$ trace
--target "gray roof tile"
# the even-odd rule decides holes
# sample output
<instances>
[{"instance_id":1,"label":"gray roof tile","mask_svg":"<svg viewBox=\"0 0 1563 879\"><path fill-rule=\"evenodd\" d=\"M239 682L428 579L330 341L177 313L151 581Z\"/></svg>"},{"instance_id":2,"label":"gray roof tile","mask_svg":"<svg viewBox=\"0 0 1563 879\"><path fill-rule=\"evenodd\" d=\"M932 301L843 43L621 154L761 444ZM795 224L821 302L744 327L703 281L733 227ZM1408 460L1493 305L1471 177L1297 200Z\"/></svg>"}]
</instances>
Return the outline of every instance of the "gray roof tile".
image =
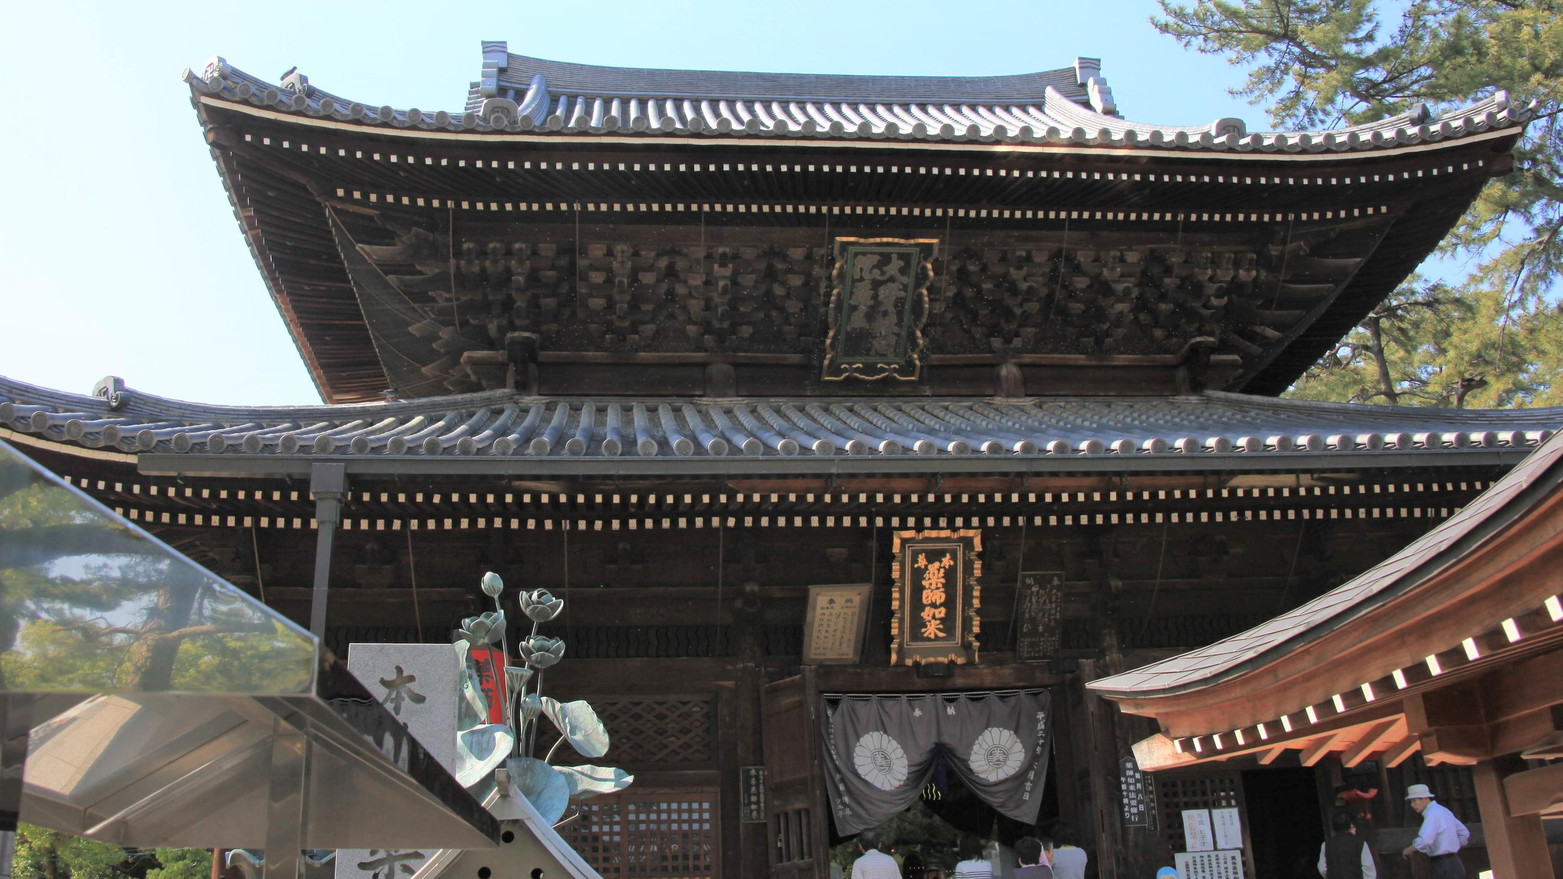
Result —
<instances>
[{"instance_id":1,"label":"gray roof tile","mask_svg":"<svg viewBox=\"0 0 1563 879\"><path fill-rule=\"evenodd\" d=\"M1460 411L1311 403L1217 393L1186 397L1019 399L818 398L729 400L654 398L549 399L494 392L415 400L326 406L245 407L193 404L120 388L117 407L103 397L68 394L0 378L0 427L56 442L135 453L351 457L524 456L561 459L778 458L984 458L994 461L1046 460L1112 471L1129 461L1281 458L1320 467L1343 454L1369 454L1391 461L1412 454L1529 450L1563 423L1563 410Z\"/></svg>"},{"instance_id":2,"label":"gray roof tile","mask_svg":"<svg viewBox=\"0 0 1563 879\"><path fill-rule=\"evenodd\" d=\"M1251 134L1241 120L1223 118L1201 126L1163 126L1121 119L1095 59L1078 59L1072 67L1010 76L968 77L855 76L639 69L573 64L510 54L504 42L485 42L483 72L461 112L405 110L350 101L317 88L291 71L280 85L264 81L213 57L200 73L185 71L193 92L231 102L257 105L295 115L327 118L369 126L491 134L552 132L648 136L699 135L742 139L775 137L855 140L960 141L1070 144L1194 151L1313 153L1364 151L1458 139L1492 130L1520 127L1534 115L1534 107L1510 107L1505 91L1437 118L1425 106L1371 123L1334 130Z\"/></svg>"}]
</instances>

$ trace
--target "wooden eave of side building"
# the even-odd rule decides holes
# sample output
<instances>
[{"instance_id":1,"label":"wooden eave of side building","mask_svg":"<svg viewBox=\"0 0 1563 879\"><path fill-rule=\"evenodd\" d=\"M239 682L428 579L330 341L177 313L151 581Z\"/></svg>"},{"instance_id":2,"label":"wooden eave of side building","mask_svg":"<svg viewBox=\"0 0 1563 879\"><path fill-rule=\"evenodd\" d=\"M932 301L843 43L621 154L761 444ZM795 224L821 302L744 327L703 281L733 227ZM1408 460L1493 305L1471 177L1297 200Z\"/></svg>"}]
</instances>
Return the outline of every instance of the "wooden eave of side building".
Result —
<instances>
[{"instance_id":1,"label":"wooden eave of side building","mask_svg":"<svg viewBox=\"0 0 1563 879\"><path fill-rule=\"evenodd\" d=\"M1429 762L1470 763L1516 753L1556 757L1563 732L1563 612L1555 575L1563 550L1563 445L1554 439L1466 508L1474 523L1458 515L1336 592L1370 577L1391 581L1358 603L1297 632L1256 657L1228 666L1220 663L1221 643L1195 652L1216 663L1206 677L1192 672L1185 681L1160 687L1149 680L1157 665L1092 683L1092 688L1118 703L1125 712L1155 717L1164 733L1136 747L1149 769L1247 757L1267 763L1292 750L1308 765L1331 755L1352 766L1371 757L1395 765L1419 750ZM1183 656L1159 664L1173 676Z\"/></svg>"},{"instance_id":2,"label":"wooden eave of side building","mask_svg":"<svg viewBox=\"0 0 1563 879\"><path fill-rule=\"evenodd\" d=\"M196 98L216 157L258 264L317 383L330 401L370 399L388 386L324 210L427 213L431 204L492 206L506 221L535 224L555 237L579 221L607 239L695 233L712 242L772 245L824 223L846 234L903 235L942 231L998 244L1026 241L1039 228L1094 235L1102 247L1157 234L1185 244L1241 241L1254 250L1269 246L1278 228L1291 235L1297 216L1330 215L1330 228L1362 226L1357 265L1319 278L1331 292L1308 302L1304 319L1278 340L1255 339L1257 352L1239 369L1228 354L1212 357L1213 386L1273 393L1286 386L1404 277L1452 225L1488 176L1505 170L1518 127L1458 139L1368 152L1318 153L1199 153L1040 144L944 144L536 135L487 136L372 129L245 106L205 96ZM1180 358L1038 354L930 356L930 376L948 375L964 388L993 381L961 372L1011 362L1034 373L1033 386L1110 365L1141 390L1178 391ZM702 393L699 365L744 360L724 354L618 353L544 350L538 361L654 364L674 371L669 386ZM795 385L815 370L809 353L748 355L743 370L768 368ZM1185 223L1186 218L1234 213L1254 218L1210 232ZM518 199L553 210L506 212ZM1306 286L1309 270L1296 265L1291 281ZM684 169L637 173L637 163ZM850 170L804 172L811 163ZM1131 362L1147 373L1135 381Z\"/></svg>"}]
</instances>

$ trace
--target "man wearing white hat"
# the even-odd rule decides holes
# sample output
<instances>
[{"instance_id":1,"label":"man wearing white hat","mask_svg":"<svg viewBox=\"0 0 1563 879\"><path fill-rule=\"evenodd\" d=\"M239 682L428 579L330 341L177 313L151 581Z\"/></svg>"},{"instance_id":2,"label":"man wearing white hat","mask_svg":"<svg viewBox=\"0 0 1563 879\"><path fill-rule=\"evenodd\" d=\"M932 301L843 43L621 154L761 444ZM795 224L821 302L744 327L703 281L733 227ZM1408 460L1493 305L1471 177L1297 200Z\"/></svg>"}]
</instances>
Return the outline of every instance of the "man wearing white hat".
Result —
<instances>
[{"instance_id":1,"label":"man wearing white hat","mask_svg":"<svg viewBox=\"0 0 1563 879\"><path fill-rule=\"evenodd\" d=\"M1413 851L1421 851L1430 858L1432 879L1465 879L1466 873L1458 852L1469 840L1469 830L1447 808L1436 802L1427 784L1413 784L1408 789L1406 797L1412 808L1422 816L1421 829L1411 845L1403 850L1403 856L1409 859Z\"/></svg>"}]
</instances>

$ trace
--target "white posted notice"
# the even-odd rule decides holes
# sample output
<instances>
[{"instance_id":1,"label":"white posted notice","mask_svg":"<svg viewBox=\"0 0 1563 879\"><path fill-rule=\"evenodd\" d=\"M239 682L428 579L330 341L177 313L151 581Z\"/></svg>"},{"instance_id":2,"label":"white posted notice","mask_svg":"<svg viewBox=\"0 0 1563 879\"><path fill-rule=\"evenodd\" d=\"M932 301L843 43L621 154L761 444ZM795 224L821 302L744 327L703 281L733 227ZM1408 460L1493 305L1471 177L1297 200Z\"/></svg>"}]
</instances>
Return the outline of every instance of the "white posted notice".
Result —
<instances>
[{"instance_id":1,"label":"white posted notice","mask_svg":"<svg viewBox=\"0 0 1563 879\"><path fill-rule=\"evenodd\" d=\"M1190 852L1212 851L1215 847L1210 809L1193 809L1183 810L1182 814L1185 837L1185 849Z\"/></svg>"}]
</instances>

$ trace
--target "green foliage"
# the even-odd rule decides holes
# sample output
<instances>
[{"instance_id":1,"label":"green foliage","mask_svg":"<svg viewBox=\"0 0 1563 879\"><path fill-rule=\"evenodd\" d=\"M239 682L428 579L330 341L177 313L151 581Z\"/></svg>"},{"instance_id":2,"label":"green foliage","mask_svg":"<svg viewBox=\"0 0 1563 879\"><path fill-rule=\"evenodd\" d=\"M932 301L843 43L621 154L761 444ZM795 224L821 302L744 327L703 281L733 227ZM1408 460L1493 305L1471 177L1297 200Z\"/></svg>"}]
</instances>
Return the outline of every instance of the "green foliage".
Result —
<instances>
[{"instance_id":1,"label":"green foliage","mask_svg":"<svg viewBox=\"0 0 1563 879\"><path fill-rule=\"evenodd\" d=\"M127 861L127 852L119 847L21 823L17 829L12 874L15 879L123 879L129 874L123 869Z\"/></svg>"},{"instance_id":2,"label":"green foliage","mask_svg":"<svg viewBox=\"0 0 1563 879\"><path fill-rule=\"evenodd\" d=\"M1475 260L1476 269L1455 287L1409 283L1372 315L1290 392L1308 399L1367 400L1429 406L1518 406L1563 404L1558 282L1563 270L1563 0L1201 0L1189 5L1160 0L1163 15L1152 22L1191 49L1221 55L1248 71L1246 82L1233 92L1268 105L1278 127L1314 129L1367 122L1408 111L1422 103L1437 111L1479 100L1499 88L1509 90L1511 106L1534 105L1535 117L1514 151L1514 172L1490 180L1441 251Z\"/></svg>"},{"instance_id":3,"label":"green foliage","mask_svg":"<svg viewBox=\"0 0 1563 879\"><path fill-rule=\"evenodd\" d=\"M155 854L161 866L146 871L146 879L207 879L211 875L212 861L212 851L205 849L180 849L158 848Z\"/></svg>"},{"instance_id":4,"label":"green foliage","mask_svg":"<svg viewBox=\"0 0 1563 879\"><path fill-rule=\"evenodd\" d=\"M17 829L12 875L16 879L209 879L213 854L210 850L165 848L149 852L145 850L129 850L105 843L23 823Z\"/></svg>"},{"instance_id":5,"label":"green foliage","mask_svg":"<svg viewBox=\"0 0 1563 879\"><path fill-rule=\"evenodd\" d=\"M1287 395L1298 399L1443 407L1497 408L1559 404L1563 385L1555 382L1559 362L1563 364L1563 315L1556 306L1545 306L1526 313L1506 315L1499 310L1500 299L1467 295L1442 283L1428 283L1414 278L1378 307L1296 383Z\"/></svg>"},{"instance_id":6,"label":"green foliage","mask_svg":"<svg viewBox=\"0 0 1563 879\"><path fill-rule=\"evenodd\" d=\"M960 833L937 815L919 799L912 807L879 826L881 850L894 856L898 862L904 862L907 855L915 853L926 867L947 870L953 868L957 861L956 850ZM861 853L855 837L832 848L830 861L848 868Z\"/></svg>"}]
</instances>

